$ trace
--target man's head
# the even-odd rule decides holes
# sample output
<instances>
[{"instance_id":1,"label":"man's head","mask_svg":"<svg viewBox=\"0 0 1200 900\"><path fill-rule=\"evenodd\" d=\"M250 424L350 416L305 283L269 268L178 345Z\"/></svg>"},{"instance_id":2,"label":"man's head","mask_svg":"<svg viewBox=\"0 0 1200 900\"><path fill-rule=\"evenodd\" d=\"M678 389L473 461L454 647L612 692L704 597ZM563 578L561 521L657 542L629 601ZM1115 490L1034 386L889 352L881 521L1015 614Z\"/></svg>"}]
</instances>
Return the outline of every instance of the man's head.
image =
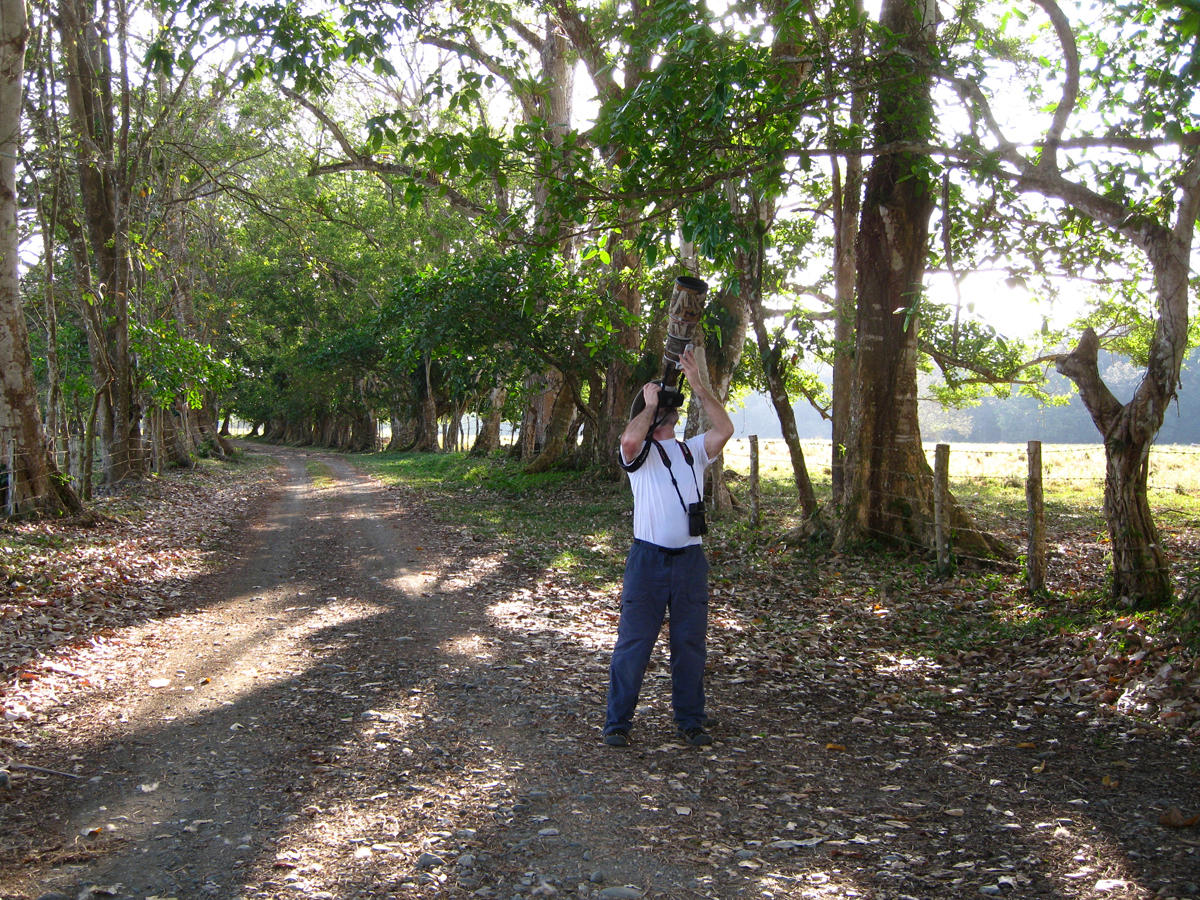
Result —
<instances>
[{"instance_id":1,"label":"man's head","mask_svg":"<svg viewBox=\"0 0 1200 900\"><path fill-rule=\"evenodd\" d=\"M660 409L656 419L662 419L655 429L653 435L655 439L662 440L671 438L674 434L675 427L679 420L679 412L678 408L672 408L668 410Z\"/></svg>"}]
</instances>

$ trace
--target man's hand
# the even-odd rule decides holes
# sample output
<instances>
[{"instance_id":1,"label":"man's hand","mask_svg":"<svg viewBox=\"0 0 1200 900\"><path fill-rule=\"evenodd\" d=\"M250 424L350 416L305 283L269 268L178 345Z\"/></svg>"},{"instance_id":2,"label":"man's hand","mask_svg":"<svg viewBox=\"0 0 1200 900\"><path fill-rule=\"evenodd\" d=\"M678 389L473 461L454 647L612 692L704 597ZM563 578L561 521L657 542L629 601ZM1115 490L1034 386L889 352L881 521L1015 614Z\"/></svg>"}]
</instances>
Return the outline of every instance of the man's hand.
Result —
<instances>
[{"instance_id":1,"label":"man's hand","mask_svg":"<svg viewBox=\"0 0 1200 900\"><path fill-rule=\"evenodd\" d=\"M624 460L629 463L638 454L655 419L658 409L659 395L663 386L654 382L648 382L642 389L645 407L627 423L620 439L620 445Z\"/></svg>"},{"instance_id":2,"label":"man's hand","mask_svg":"<svg viewBox=\"0 0 1200 900\"><path fill-rule=\"evenodd\" d=\"M694 392L700 385L700 377L698 364L695 358L692 348L689 345L680 356L679 361L679 366L683 371Z\"/></svg>"}]
</instances>

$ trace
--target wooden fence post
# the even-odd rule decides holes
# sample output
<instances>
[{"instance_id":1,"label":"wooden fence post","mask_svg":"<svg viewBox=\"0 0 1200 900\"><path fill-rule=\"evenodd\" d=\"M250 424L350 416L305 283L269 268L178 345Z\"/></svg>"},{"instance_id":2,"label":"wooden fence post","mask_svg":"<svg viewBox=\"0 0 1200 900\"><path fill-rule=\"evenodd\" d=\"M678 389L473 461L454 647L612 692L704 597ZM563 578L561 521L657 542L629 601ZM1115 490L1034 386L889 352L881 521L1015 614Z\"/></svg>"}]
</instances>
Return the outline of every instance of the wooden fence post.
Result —
<instances>
[{"instance_id":1,"label":"wooden fence post","mask_svg":"<svg viewBox=\"0 0 1200 900\"><path fill-rule=\"evenodd\" d=\"M1028 520L1027 576L1027 585L1030 593L1041 593L1045 587L1046 565L1046 551L1043 486L1042 482L1041 441L1028 441L1027 448L1028 471L1026 485L1027 512Z\"/></svg>"},{"instance_id":2,"label":"wooden fence post","mask_svg":"<svg viewBox=\"0 0 1200 900\"><path fill-rule=\"evenodd\" d=\"M934 479L934 502L935 536L937 567L939 574L944 574L950 571L951 566L949 541L950 531L948 518L949 514L948 466L950 448L948 444L937 444L935 454Z\"/></svg>"},{"instance_id":3,"label":"wooden fence post","mask_svg":"<svg viewBox=\"0 0 1200 900\"><path fill-rule=\"evenodd\" d=\"M751 526L757 528L760 523L760 509L759 456L758 435L749 435L750 459L750 488Z\"/></svg>"}]
</instances>

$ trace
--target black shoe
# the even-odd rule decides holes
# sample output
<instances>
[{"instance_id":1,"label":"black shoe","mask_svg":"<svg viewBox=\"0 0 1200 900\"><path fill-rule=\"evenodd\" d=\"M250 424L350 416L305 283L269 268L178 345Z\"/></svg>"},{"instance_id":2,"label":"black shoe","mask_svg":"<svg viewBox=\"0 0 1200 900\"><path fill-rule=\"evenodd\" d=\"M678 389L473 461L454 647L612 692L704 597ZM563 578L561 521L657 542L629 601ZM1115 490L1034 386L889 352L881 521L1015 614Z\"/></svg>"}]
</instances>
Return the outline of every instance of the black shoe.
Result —
<instances>
[{"instance_id":1,"label":"black shoe","mask_svg":"<svg viewBox=\"0 0 1200 900\"><path fill-rule=\"evenodd\" d=\"M628 747L630 743L628 731L622 729L604 734L604 741L607 746L620 748Z\"/></svg>"},{"instance_id":2,"label":"black shoe","mask_svg":"<svg viewBox=\"0 0 1200 900\"><path fill-rule=\"evenodd\" d=\"M679 729L679 735L682 740L689 745L694 747L707 746L712 744L713 740L710 734L701 727L684 728Z\"/></svg>"}]
</instances>

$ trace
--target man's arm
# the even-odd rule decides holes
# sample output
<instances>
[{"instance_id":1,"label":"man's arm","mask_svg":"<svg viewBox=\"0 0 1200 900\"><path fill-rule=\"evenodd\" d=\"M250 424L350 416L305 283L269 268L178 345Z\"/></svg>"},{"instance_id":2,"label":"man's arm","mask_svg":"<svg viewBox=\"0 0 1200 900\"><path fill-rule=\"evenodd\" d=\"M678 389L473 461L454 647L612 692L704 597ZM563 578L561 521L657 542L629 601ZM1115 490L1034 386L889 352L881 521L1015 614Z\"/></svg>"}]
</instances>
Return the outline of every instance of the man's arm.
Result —
<instances>
[{"instance_id":1,"label":"man's arm","mask_svg":"<svg viewBox=\"0 0 1200 900\"><path fill-rule=\"evenodd\" d=\"M658 407L658 395L661 390L661 385L652 382L646 384L642 389L645 408L629 421L620 438L621 452L626 463L631 462L639 453L655 420Z\"/></svg>"},{"instance_id":2,"label":"man's arm","mask_svg":"<svg viewBox=\"0 0 1200 900\"><path fill-rule=\"evenodd\" d=\"M710 425L705 434L705 449L709 459L715 459L721 452L736 430L731 419L717 398L701 379L697 362L692 351L688 349L680 356L680 364L695 395L699 400Z\"/></svg>"}]
</instances>

